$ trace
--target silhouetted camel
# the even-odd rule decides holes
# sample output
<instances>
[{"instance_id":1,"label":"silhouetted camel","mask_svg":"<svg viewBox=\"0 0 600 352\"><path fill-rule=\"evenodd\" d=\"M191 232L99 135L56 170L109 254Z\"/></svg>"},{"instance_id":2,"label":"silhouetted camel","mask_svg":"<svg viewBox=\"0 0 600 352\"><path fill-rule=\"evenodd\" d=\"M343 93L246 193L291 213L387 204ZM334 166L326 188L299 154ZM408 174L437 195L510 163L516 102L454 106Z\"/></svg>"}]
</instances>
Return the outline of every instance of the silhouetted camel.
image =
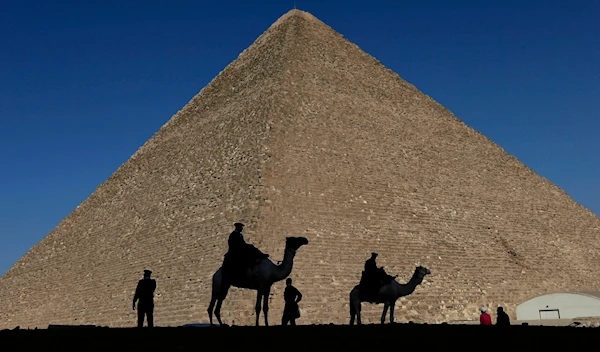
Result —
<instances>
[{"instance_id":1,"label":"silhouetted camel","mask_svg":"<svg viewBox=\"0 0 600 352\"><path fill-rule=\"evenodd\" d=\"M378 293L373 301L367 300L366 302L376 304L383 303L384 305L383 313L381 319L381 323L384 324L387 311L390 307L390 322L393 323L394 319L394 312L395 304L398 298L409 295L414 291L417 285L421 284L425 275L431 274L430 270L422 266L418 266L409 282L405 284L401 284L394 280L380 288ZM364 302L361 298L359 286L357 284L350 293L350 325L354 325L355 317L359 325L362 323L360 314L361 310L361 302Z\"/></svg>"},{"instance_id":2,"label":"silhouetted camel","mask_svg":"<svg viewBox=\"0 0 600 352\"><path fill-rule=\"evenodd\" d=\"M293 266L293 259L298 248L309 243L305 237L287 237L283 260L279 265L274 264L270 259L262 259L260 263L251 268L247 269L245 277L232 281L231 286L249 289L257 291L256 310L256 326L259 326L259 317L261 309L261 299L265 300L262 305L264 315L265 325L268 326L268 302L271 286L276 282L286 279L291 273ZM224 284L223 288L221 283L222 267L213 275L212 284L212 296L208 309L210 324L213 325L213 310L218 322L222 325L220 314L221 306L227 295L230 285Z\"/></svg>"}]
</instances>

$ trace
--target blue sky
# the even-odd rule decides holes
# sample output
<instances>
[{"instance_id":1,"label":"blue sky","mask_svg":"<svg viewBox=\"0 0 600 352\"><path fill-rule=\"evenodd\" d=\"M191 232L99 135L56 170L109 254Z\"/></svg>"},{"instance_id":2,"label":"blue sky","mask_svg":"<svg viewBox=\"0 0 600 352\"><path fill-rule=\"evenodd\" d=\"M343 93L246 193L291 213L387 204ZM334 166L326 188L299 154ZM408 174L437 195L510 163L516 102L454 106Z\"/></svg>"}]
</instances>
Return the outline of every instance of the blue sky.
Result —
<instances>
[{"instance_id":1,"label":"blue sky","mask_svg":"<svg viewBox=\"0 0 600 352\"><path fill-rule=\"evenodd\" d=\"M114 1L57 1L5 0L0 13L0 225L0 275L4 272L96 189L150 137L274 21L293 7L294 1ZM549 179L595 213L600 215L600 140L597 136L600 126L600 2L585 0L557 1L447 1L443 0L343 1L296 0L297 8L309 11L456 114L462 120L491 139L541 175Z\"/></svg>"}]
</instances>

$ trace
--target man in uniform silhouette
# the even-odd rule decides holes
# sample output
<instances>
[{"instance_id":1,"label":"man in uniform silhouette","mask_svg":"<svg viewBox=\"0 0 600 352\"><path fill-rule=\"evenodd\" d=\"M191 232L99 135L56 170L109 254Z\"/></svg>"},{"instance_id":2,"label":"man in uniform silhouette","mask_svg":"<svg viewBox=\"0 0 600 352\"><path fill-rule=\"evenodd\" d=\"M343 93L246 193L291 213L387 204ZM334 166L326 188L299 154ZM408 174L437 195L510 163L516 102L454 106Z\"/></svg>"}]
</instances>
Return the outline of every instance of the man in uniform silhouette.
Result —
<instances>
[{"instance_id":1,"label":"man in uniform silhouette","mask_svg":"<svg viewBox=\"0 0 600 352\"><path fill-rule=\"evenodd\" d=\"M133 310L136 310L136 303L139 298L138 311L138 327L143 327L144 319L145 315L147 318L147 323L148 327L153 327L153 314L154 304L153 300L156 287L156 281L151 278L151 270L144 270L144 278L138 282L133 300Z\"/></svg>"},{"instance_id":2,"label":"man in uniform silhouette","mask_svg":"<svg viewBox=\"0 0 600 352\"><path fill-rule=\"evenodd\" d=\"M223 278L228 281L238 275L240 275L248 268L269 257L269 255L261 252L260 250L251 244L246 243L242 234L244 225L241 223L234 223L235 230L229 235L228 242L229 249L225 256L223 267Z\"/></svg>"},{"instance_id":3,"label":"man in uniform silhouette","mask_svg":"<svg viewBox=\"0 0 600 352\"><path fill-rule=\"evenodd\" d=\"M285 303L283 315L282 320L282 325L285 326L289 323L293 326L296 325L295 321L299 316L299 308L298 304L302 299L302 295L300 291L292 285L292 279L287 277L286 282L286 287L284 291L284 299Z\"/></svg>"}]
</instances>

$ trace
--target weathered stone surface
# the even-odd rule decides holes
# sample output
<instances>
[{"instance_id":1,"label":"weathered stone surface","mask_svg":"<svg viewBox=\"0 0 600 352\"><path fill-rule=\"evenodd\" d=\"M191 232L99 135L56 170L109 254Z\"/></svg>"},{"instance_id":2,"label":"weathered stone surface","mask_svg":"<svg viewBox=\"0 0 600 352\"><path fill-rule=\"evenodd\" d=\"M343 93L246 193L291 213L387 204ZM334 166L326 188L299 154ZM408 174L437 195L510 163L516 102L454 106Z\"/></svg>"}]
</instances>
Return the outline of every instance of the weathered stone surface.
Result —
<instances>
[{"instance_id":1,"label":"weathered stone surface","mask_svg":"<svg viewBox=\"0 0 600 352\"><path fill-rule=\"evenodd\" d=\"M169 121L103 184L0 279L0 327L44 327L50 324L90 324L108 326L134 326L136 313L130 309L133 291L143 269L152 269L157 280L156 324L164 326L207 321L211 277L221 263L233 222L246 222L246 238L276 259L281 259L286 235L305 235L311 243L299 250L291 277L304 295L301 323L346 323L348 319L348 293L358 282L364 261L372 250L380 253L379 264L400 275L399 281L408 280L418 263L427 266L432 272L414 294L399 301L396 310L397 321L428 322L476 319L480 305L503 305L514 319L515 304L536 295L557 291L597 291L600 287L600 220L549 181L542 178L480 133L462 123L456 116L311 15L294 9L276 22ZM253 324L255 292L233 288L222 308L226 323ZM275 284L271 301L271 321L277 323L281 317L283 282ZM381 306L364 305L363 320L378 322Z\"/></svg>"}]
</instances>

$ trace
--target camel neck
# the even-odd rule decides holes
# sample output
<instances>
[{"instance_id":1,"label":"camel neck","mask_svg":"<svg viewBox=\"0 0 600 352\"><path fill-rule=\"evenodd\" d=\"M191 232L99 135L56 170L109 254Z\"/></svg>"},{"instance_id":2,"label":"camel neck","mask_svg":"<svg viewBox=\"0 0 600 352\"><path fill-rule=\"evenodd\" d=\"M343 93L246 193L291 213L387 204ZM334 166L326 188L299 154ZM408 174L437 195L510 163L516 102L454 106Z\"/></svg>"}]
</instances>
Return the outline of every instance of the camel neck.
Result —
<instances>
[{"instance_id":1,"label":"camel neck","mask_svg":"<svg viewBox=\"0 0 600 352\"><path fill-rule=\"evenodd\" d=\"M280 265L278 265L274 273L275 277L274 276L274 281L278 281L283 280L289 276L292 270L293 264L293 259L295 255L295 250L288 248L286 248L284 254L283 260Z\"/></svg>"},{"instance_id":2,"label":"camel neck","mask_svg":"<svg viewBox=\"0 0 600 352\"><path fill-rule=\"evenodd\" d=\"M424 278L419 276L417 272L415 272L409 281L406 285L410 287L410 289L414 291L415 287L422 283L423 279Z\"/></svg>"}]
</instances>

